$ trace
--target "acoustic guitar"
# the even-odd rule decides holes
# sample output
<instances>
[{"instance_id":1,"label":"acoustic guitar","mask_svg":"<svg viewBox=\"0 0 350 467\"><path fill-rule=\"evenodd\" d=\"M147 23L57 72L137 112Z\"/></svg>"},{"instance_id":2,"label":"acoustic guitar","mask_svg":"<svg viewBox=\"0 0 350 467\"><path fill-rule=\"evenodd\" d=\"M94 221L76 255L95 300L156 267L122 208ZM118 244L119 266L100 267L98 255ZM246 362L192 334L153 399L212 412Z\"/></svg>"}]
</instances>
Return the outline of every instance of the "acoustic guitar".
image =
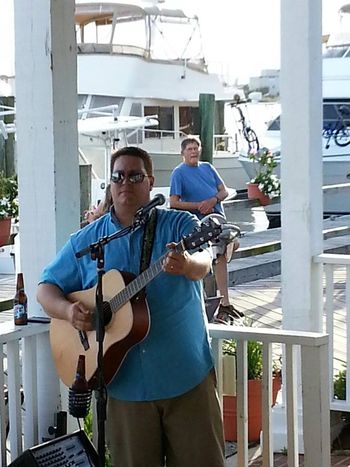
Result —
<instances>
[{"instance_id":1,"label":"acoustic guitar","mask_svg":"<svg viewBox=\"0 0 350 467\"><path fill-rule=\"evenodd\" d=\"M104 380L106 384L110 382L120 367L128 351L147 336L150 326L150 315L144 289L147 284L160 274L167 252L138 276L129 273L110 270L103 277L105 336L103 346L103 368ZM67 320L51 319L50 330L50 339L53 356L59 377L66 386L70 386L75 378L77 363L79 355L85 355L86 371L86 378L90 387L94 389L96 376L98 345L96 338L96 331L78 332ZM203 223L200 228L196 228L190 235L186 236L177 244L175 249L179 252L195 249L215 238L221 233L222 228L216 219L209 219L207 223ZM80 301L86 307L91 310L95 310L96 286L89 289L68 294L68 299L72 302Z\"/></svg>"}]
</instances>

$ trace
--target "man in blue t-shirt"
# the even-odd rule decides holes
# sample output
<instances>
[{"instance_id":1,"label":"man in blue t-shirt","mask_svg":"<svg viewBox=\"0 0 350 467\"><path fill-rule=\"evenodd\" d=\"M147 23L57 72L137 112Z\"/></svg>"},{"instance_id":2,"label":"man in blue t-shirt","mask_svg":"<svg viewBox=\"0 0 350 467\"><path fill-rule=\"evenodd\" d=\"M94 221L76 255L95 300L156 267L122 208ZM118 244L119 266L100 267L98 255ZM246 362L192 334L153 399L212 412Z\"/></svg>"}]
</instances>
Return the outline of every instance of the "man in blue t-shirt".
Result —
<instances>
[{"instance_id":1,"label":"man in blue t-shirt","mask_svg":"<svg viewBox=\"0 0 350 467\"><path fill-rule=\"evenodd\" d=\"M181 153L183 157L183 162L176 167L172 172L170 188L170 206L175 209L186 210L196 214L200 220L207 215L214 213L224 216L224 212L222 202L228 195L227 189L223 180L214 167L208 162L200 162L201 144L199 139L190 135L181 142ZM228 275L226 253L225 248L220 249L214 263L214 268L216 283L222 297L222 299L217 317L219 322L223 321L227 322L227 316L234 318L239 318L245 315L238 310L229 302L228 286ZM240 245L237 243L236 248Z\"/></svg>"},{"instance_id":2,"label":"man in blue t-shirt","mask_svg":"<svg viewBox=\"0 0 350 467\"><path fill-rule=\"evenodd\" d=\"M147 466L162 467L166 464L176 467L224 467L224 445L221 413L215 385L215 377L205 318L202 279L210 269L211 255L207 249L190 253L175 249L175 244L199 226L198 219L189 213L155 208L157 215L149 270L142 275L146 283L146 304L141 293L133 298L134 282L125 285L128 272L139 277L143 246L150 242L143 240L145 226L134 228L125 235L106 244L104 249L106 278L113 272L113 280L109 284L117 289L118 297L128 288L127 299L132 300L121 307L116 306L110 323L106 328L104 357L111 367L130 343L129 326L143 325L146 316L150 316L150 325L143 340L134 342L108 385L108 408L106 434L114 466L125 467ZM77 352L87 356L79 339L84 330L92 349L96 340L93 328L93 309L70 293L92 288L96 283L96 265L88 254L78 259L75 254L102 238L133 225L137 211L148 203L154 182L152 161L147 152L135 147L125 147L112 154L111 163L111 192L113 204L109 212L72 235L55 258L43 271L37 296L44 309L54 319L51 325L66 330L61 332L61 339L50 340L56 351L56 364L65 367L77 367L69 353ZM147 278L152 277L151 270L161 273L147 284ZM119 304L109 289L110 303ZM108 357L106 350L112 348L114 352ZM74 345L70 342L69 336L73 333ZM86 371L91 375L90 362Z\"/></svg>"}]
</instances>

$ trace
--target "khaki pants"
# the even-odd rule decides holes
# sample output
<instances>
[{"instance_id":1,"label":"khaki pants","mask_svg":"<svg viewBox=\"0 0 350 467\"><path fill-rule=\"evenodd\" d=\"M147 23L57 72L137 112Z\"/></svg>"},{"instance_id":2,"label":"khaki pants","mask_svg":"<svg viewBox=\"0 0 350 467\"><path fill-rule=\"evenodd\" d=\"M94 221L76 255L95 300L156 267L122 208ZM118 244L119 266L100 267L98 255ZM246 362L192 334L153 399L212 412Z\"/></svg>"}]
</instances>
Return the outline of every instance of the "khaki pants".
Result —
<instances>
[{"instance_id":1,"label":"khaki pants","mask_svg":"<svg viewBox=\"0 0 350 467\"><path fill-rule=\"evenodd\" d=\"M221 412L215 386L215 377L212 371L200 385L183 395L170 399L147 402L132 402L109 399L106 429L106 436L111 453L114 467L160 467L166 465L166 467L224 467L224 444Z\"/></svg>"}]
</instances>

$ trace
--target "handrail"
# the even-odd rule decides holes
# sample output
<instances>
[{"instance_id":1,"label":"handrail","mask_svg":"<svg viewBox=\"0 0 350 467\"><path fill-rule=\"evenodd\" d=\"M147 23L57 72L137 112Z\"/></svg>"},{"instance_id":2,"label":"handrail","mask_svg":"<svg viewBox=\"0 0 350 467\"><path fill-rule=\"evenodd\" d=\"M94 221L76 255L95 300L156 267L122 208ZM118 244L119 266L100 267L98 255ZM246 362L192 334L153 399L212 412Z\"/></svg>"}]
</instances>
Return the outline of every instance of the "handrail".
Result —
<instances>
[{"instance_id":1,"label":"handrail","mask_svg":"<svg viewBox=\"0 0 350 467\"><path fill-rule=\"evenodd\" d=\"M336 398L334 392L334 379L335 373L334 346L335 310L335 298L334 275L336 266L343 266L346 268L345 289L346 292L344 309L344 317L345 335L349 337L350 329L350 255L344 254L337 254L323 253L313 257L313 262L317 264L323 264L325 275L325 300L324 309L326 320L325 328L330 337L329 348L329 389L330 405L332 410L350 412L350 374L349 370L350 354L350 341L347 337L344 342L345 346L345 360L342 362L343 366L341 371L344 371L345 387L345 400Z\"/></svg>"},{"instance_id":2,"label":"handrail","mask_svg":"<svg viewBox=\"0 0 350 467\"><path fill-rule=\"evenodd\" d=\"M44 335L48 335L48 324L29 324L25 326L15 327L12 321L0 323L0 386L1 390L0 397L0 453L1 465L6 467L8 460L12 461L19 456L24 449L39 443L39 411L42 404L40 398L37 377L37 360L38 340ZM7 441L6 432L6 425L10 419L10 430ZM2 389L6 384L9 398L5 398L5 394ZM22 405L21 394L23 390L25 410Z\"/></svg>"},{"instance_id":3,"label":"handrail","mask_svg":"<svg viewBox=\"0 0 350 467\"><path fill-rule=\"evenodd\" d=\"M299 465L298 456L298 430L294 427L298 422L296 401L297 393L297 382L294 377L297 367L297 360L295 356L295 350L300 347L301 363L301 374L303 393L302 401L303 407L303 429L304 459L305 465L316 467L330 467L330 426L329 419L330 415L329 400L327 388L328 374L327 370L328 346L328 335L322 333L256 328L236 327L210 324L209 328L219 381L218 386L222 391L222 345L223 339L232 339L237 341L236 365L237 369L237 466L248 467L248 450L247 421L248 407L247 380L247 341L257 341L263 343L263 379L262 383L263 445L262 443L264 465L273 466L272 411L271 405L272 395L271 372L272 344L283 344L285 348L285 372L283 383L286 395L285 401L287 420L286 424L288 465L295 467Z\"/></svg>"}]
</instances>

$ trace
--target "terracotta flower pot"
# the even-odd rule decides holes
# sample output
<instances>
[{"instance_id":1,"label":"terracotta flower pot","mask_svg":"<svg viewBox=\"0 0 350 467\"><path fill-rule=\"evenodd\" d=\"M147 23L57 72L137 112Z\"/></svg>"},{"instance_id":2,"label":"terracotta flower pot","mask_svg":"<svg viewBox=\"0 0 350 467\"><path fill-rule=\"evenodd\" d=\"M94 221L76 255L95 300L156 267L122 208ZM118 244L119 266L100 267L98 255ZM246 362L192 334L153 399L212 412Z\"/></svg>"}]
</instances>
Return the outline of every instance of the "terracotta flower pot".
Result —
<instances>
[{"instance_id":1,"label":"terracotta flower pot","mask_svg":"<svg viewBox=\"0 0 350 467\"><path fill-rule=\"evenodd\" d=\"M247 193L248 199L255 199L259 200L260 204L263 206L267 205L270 203L270 199L268 195L264 194L259 188L258 184L248 183L247 184Z\"/></svg>"},{"instance_id":2,"label":"terracotta flower pot","mask_svg":"<svg viewBox=\"0 0 350 467\"><path fill-rule=\"evenodd\" d=\"M5 219L0 219L0 247L5 245L8 243L10 235L11 223L11 218L3 218Z\"/></svg>"},{"instance_id":3,"label":"terracotta flower pot","mask_svg":"<svg viewBox=\"0 0 350 467\"><path fill-rule=\"evenodd\" d=\"M262 428L262 380L248 380L248 442L259 441ZM236 400L236 396L223 395L223 406L224 428L225 440L230 441L237 441L237 421ZM281 378L273 378L273 405L275 405L278 392L281 386Z\"/></svg>"}]
</instances>

